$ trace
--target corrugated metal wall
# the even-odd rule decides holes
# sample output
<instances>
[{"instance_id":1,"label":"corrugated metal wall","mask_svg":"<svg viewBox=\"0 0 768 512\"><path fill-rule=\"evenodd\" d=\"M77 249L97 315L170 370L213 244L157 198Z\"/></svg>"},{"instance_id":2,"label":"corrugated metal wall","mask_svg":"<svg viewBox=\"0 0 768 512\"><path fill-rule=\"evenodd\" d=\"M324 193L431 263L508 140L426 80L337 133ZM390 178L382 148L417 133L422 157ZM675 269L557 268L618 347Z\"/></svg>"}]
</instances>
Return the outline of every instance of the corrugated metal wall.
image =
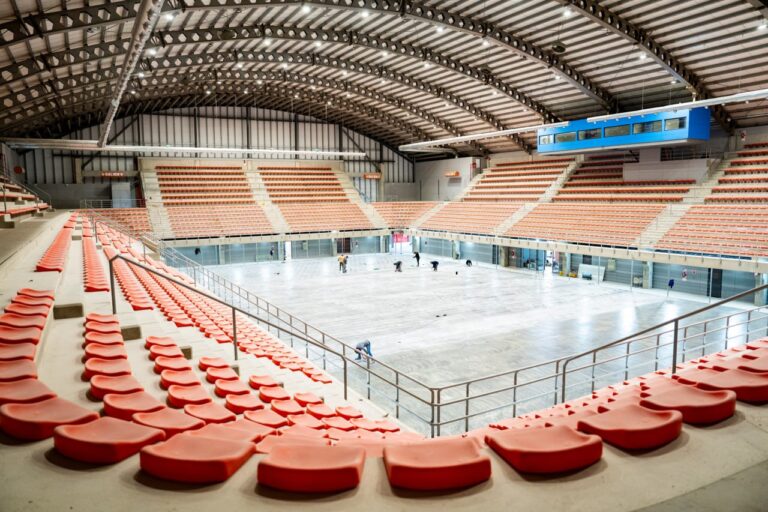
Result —
<instances>
[{"instance_id":1,"label":"corrugated metal wall","mask_svg":"<svg viewBox=\"0 0 768 512\"><path fill-rule=\"evenodd\" d=\"M249 109L242 107L207 107L196 109L179 109L119 119L114 122L112 144L174 145L181 146L215 147L269 148L280 149L361 151L366 152L370 160L353 160L346 163L347 172L354 174L377 171L373 160L380 166L387 182L410 183L414 179L412 162L370 138L345 128L309 117L265 109ZM26 182L47 185L75 183L75 158L82 158L83 170L120 170L133 171L138 170L135 156L128 154L78 155L63 151L35 150L18 155L18 163L26 168ZM354 184L369 201L378 200L379 181L353 177ZM93 126L70 134L66 139L95 140L99 138L99 126ZM204 155L211 158L253 158L244 154L212 154ZM101 178L83 178L85 183L101 182ZM311 157L317 159L338 160L337 156ZM258 156L264 158L287 159L282 156ZM191 154L172 155L176 157L195 157ZM143 156L172 156L163 153Z\"/></svg>"}]
</instances>

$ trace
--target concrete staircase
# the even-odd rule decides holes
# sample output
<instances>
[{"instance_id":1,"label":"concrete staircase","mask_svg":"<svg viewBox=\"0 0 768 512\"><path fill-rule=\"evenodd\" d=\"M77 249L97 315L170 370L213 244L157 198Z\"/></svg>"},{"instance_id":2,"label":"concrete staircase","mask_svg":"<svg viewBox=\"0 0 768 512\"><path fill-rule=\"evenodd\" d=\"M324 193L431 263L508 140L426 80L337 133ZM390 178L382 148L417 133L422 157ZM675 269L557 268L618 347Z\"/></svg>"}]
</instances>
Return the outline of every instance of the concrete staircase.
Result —
<instances>
[{"instance_id":1,"label":"concrete staircase","mask_svg":"<svg viewBox=\"0 0 768 512\"><path fill-rule=\"evenodd\" d=\"M499 236L503 235L503 234L519 221L523 219L528 213L536 207L537 203L525 203L521 208L501 224L494 229L494 235ZM543 200L538 202L544 202Z\"/></svg>"},{"instance_id":2,"label":"concrete staircase","mask_svg":"<svg viewBox=\"0 0 768 512\"><path fill-rule=\"evenodd\" d=\"M584 155L577 155L574 160L548 188L538 199L538 203L548 203L552 202L552 198L556 196L565 183L569 180L574 171L579 168L584 159Z\"/></svg>"},{"instance_id":3,"label":"concrete staircase","mask_svg":"<svg viewBox=\"0 0 768 512\"><path fill-rule=\"evenodd\" d=\"M718 185L719 180L724 174L724 170L731 165L731 158L724 158L718 162L714 162L711 166L706 178L702 182L691 189L683 198L683 203L690 204L703 204L705 200L711 193L713 188Z\"/></svg>"},{"instance_id":4,"label":"concrete staircase","mask_svg":"<svg viewBox=\"0 0 768 512\"><path fill-rule=\"evenodd\" d=\"M259 172L254 168L245 171L252 194L258 205L262 207L266 216L270 222L275 233L286 233L290 231L290 227L284 217L279 207L270 200L269 193Z\"/></svg>"},{"instance_id":5,"label":"concrete staircase","mask_svg":"<svg viewBox=\"0 0 768 512\"><path fill-rule=\"evenodd\" d=\"M433 207L418 218L411 224L414 229L419 227L430 218L444 208L450 202L446 201L447 202L440 202Z\"/></svg>"},{"instance_id":6,"label":"concrete staircase","mask_svg":"<svg viewBox=\"0 0 768 512\"><path fill-rule=\"evenodd\" d=\"M485 173L481 172L471 179L467 186L456 196L451 200L455 202L464 200L463 199L485 175Z\"/></svg>"},{"instance_id":7,"label":"concrete staircase","mask_svg":"<svg viewBox=\"0 0 768 512\"><path fill-rule=\"evenodd\" d=\"M386 221L371 204L365 202L356 188L351 178L345 171L334 168L334 172L342 187L349 201L357 205L366 215L374 227L378 229L385 229L388 227Z\"/></svg>"},{"instance_id":8,"label":"concrete staircase","mask_svg":"<svg viewBox=\"0 0 768 512\"><path fill-rule=\"evenodd\" d=\"M640 248L653 248L676 223L681 219L694 203L680 203L667 205L666 207L656 218L640 235L633 244Z\"/></svg>"},{"instance_id":9,"label":"concrete staircase","mask_svg":"<svg viewBox=\"0 0 768 512\"><path fill-rule=\"evenodd\" d=\"M142 170L140 173L145 198L148 217L153 233L159 238L173 237L173 232L166 209L162 201L162 197L156 172L153 170Z\"/></svg>"}]
</instances>

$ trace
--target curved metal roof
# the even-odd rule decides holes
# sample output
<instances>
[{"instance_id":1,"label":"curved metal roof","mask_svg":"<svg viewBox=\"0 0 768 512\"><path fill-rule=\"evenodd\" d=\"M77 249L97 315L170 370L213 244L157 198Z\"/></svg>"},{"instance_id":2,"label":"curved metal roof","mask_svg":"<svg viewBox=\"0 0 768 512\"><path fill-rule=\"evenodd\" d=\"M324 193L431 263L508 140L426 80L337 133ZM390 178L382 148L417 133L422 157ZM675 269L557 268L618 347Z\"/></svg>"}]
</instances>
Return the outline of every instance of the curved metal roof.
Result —
<instances>
[{"instance_id":1,"label":"curved metal roof","mask_svg":"<svg viewBox=\"0 0 768 512\"><path fill-rule=\"evenodd\" d=\"M144 4L161 5L162 13L141 53L119 104L117 116L194 105L253 105L306 113L347 125L393 146L425 139L477 133L730 94L768 86L768 6L757 0L602 0L438 0L419 2L397 0L144 0ZM0 135L12 136L59 137L80 126L103 122L133 47L132 34L142 1L10 0L0 5ZM766 101L712 109L716 121L725 129L768 123ZM535 148L534 133L455 147L466 154Z\"/></svg>"}]
</instances>

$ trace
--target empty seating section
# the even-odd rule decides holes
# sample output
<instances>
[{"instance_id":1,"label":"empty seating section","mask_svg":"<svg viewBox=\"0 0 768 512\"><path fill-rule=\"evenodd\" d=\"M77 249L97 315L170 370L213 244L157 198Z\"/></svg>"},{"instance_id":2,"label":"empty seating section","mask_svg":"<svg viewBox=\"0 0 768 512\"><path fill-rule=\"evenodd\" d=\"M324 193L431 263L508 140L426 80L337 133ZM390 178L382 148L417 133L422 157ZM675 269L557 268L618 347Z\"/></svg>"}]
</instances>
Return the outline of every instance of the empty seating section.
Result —
<instances>
[{"instance_id":1,"label":"empty seating section","mask_svg":"<svg viewBox=\"0 0 768 512\"><path fill-rule=\"evenodd\" d=\"M63 271L72 237L72 232L79 214L74 212L59 232L54 240L37 264L36 271L40 272L53 271L61 272Z\"/></svg>"},{"instance_id":2,"label":"empty seating section","mask_svg":"<svg viewBox=\"0 0 768 512\"><path fill-rule=\"evenodd\" d=\"M578 243L623 246L633 246L635 241L654 219L664 210L665 206L660 204L632 205L610 204L577 204L547 203L538 205L523 218L506 231L505 236L564 241Z\"/></svg>"},{"instance_id":3,"label":"empty seating section","mask_svg":"<svg viewBox=\"0 0 768 512\"><path fill-rule=\"evenodd\" d=\"M84 288L86 292L109 291L109 279L99 256L94 239L95 235L94 231L90 228L90 221L83 220L83 234L82 239L84 274ZM86 225L88 230L86 233Z\"/></svg>"},{"instance_id":4,"label":"empty seating section","mask_svg":"<svg viewBox=\"0 0 768 512\"><path fill-rule=\"evenodd\" d=\"M485 234L493 234L494 230L517 211L523 205L519 203L511 203L451 202L429 217L420 227L421 229L457 232L462 233Z\"/></svg>"},{"instance_id":5,"label":"empty seating section","mask_svg":"<svg viewBox=\"0 0 768 512\"><path fill-rule=\"evenodd\" d=\"M696 182L692 179L670 180L625 181L623 174L623 165L634 161L631 156L619 154L590 156L577 168L552 201L559 202L580 202L585 201L610 203L619 202L665 203L682 201L684 196Z\"/></svg>"},{"instance_id":6,"label":"empty seating section","mask_svg":"<svg viewBox=\"0 0 768 512\"><path fill-rule=\"evenodd\" d=\"M437 202L423 201L425 202L375 202L371 204L386 222L388 227L393 228L406 228L412 226L414 222L438 204Z\"/></svg>"},{"instance_id":7,"label":"empty seating section","mask_svg":"<svg viewBox=\"0 0 768 512\"><path fill-rule=\"evenodd\" d=\"M539 198L566 169L574 161L569 158L536 160L525 162L505 162L499 163L486 170L480 179L464 197L463 201L495 201L518 202L536 202Z\"/></svg>"},{"instance_id":8,"label":"empty seating section","mask_svg":"<svg viewBox=\"0 0 768 512\"><path fill-rule=\"evenodd\" d=\"M693 205L661 239L656 245L656 249L665 249L675 251L714 254L725 254L751 257L768 256L768 205L732 204Z\"/></svg>"},{"instance_id":9,"label":"empty seating section","mask_svg":"<svg viewBox=\"0 0 768 512\"><path fill-rule=\"evenodd\" d=\"M278 204L292 203L337 202L344 202L349 200L333 168L324 166L259 166L258 171L272 202Z\"/></svg>"},{"instance_id":10,"label":"empty seating section","mask_svg":"<svg viewBox=\"0 0 768 512\"><path fill-rule=\"evenodd\" d=\"M730 202L747 203L768 203L768 147L756 145L754 148L747 148L737 153L736 158L731 160L729 166L724 169L722 177L718 179L718 184L713 188L710 196L706 198L706 203L726 203Z\"/></svg>"},{"instance_id":11,"label":"empty seating section","mask_svg":"<svg viewBox=\"0 0 768 512\"><path fill-rule=\"evenodd\" d=\"M306 203L289 203L283 202L278 206L292 232L303 232L358 230L375 229L368 217L358 205L350 202Z\"/></svg>"},{"instance_id":12,"label":"empty seating section","mask_svg":"<svg viewBox=\"0 0 768 512\"><path fill-rule=\"evenodd\" d=\"M241 166L189 166L157 165L155 169L164 205L168 207L177 206L234 204L254 204L254 200L248 179Z\"/></svg>"},{"instance_id":13,"label":"empty seating section","mask_svg":"<svg viewBox=\"0 0 768 512\"><path fill-rule=\"evenodd\" d=\"M175 237L181 238L251 235L266 234L275 232L262 207L256 204L235 204L231 205L175 206L165 208Z\"/></svg>"},{"instance_id":14,"label":"empty seating section","mask_svg":"<svg viewBox=\"0 0 768 512\"><path fill-rule=\"evenodd\" d=\"M93 209L98 218L106 218L117 222L119 225L129 229L133 233L138 234L151 232L152 230L150 225L148 213L146 208L106 208L102 209Z\"/></svg>"},{"instance_id":15,"label":"empty seating section","mask_svg":"<svg viewBox=\"0 0 768 512\"><path fill-rule=\"evenodd\" d=\"M35 195L26 190L21 186L14 183L8 178L4 176L0 176L0 215L6 215L12 218L27 214L32 214L46 210L51 206L43 202Z\"/></svg>"}]
</instances>

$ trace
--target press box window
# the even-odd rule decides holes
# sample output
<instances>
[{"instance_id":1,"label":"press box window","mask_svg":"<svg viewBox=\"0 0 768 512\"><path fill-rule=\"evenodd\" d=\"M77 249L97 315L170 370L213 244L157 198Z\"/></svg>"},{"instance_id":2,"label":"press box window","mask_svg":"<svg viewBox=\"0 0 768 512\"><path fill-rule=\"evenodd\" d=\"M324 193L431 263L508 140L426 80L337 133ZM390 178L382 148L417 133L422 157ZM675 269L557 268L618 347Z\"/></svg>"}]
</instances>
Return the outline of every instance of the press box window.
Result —
<instances>
[{"instance_id":1,"label":"press box window","mask_svg":"<svg viewBox=\"0 0 768 512\"><path fill-rule=\"evenodd\" d=\"M665 125L664 127L665 131L672 130L682 129L686 127L686 118L679 118L669 119L665 120Z\"/></svg>"},{"instance_id":2,"label":"press box window","mask_svg":"<svg viewBox=\"0 0 768 512\"><path fill-rule=\"evenodd\" d=\"M553 142L553 135L543 135L539 137L539 144L544 145L552 144Z\"/></svg>"},{"instance_id":3,"label":"press box window","mask_svg":"<svg viewBox=\"0 0 768 512\"><path fill-rule=\"evenodd\" d=\"M598 139L602 137L602 130L598 128L596 129L582 130L578 132L578 136L579 140L587 140Z\"/></svg>"},{"instance_id":4,"label":"press box window","mask_svg":"<svg viewBox=\"0 0 768 512\"><path fill-rule=\"evenodd\" d=\"M558 143L572 142L576 140L576 132L565 132L567 133L563 133L555 134L555 142Z\"/></svg>"},{"instance_id":5,"label":"press box window","mask_svg":"<svg viewBox=\"0 0 768 512\"><path fill-rule=\"evenodd\" d=\"M606 127L604 130L605 137L612 137L629 135L630 131L630 125L620 125L616 126Z\"/></svg>"},{"instance_id":6,"label":"press box window","mask_svg":"<svg viewBox=\"0 0 768 512\"><path fill-rule=\"evenodd\" d=\"M659 119L659 121L653 121L641 123L637 123L633 125L633 133L636 134L659 132L662 130L662 123Z\"/></svg>"}]
</instances>

